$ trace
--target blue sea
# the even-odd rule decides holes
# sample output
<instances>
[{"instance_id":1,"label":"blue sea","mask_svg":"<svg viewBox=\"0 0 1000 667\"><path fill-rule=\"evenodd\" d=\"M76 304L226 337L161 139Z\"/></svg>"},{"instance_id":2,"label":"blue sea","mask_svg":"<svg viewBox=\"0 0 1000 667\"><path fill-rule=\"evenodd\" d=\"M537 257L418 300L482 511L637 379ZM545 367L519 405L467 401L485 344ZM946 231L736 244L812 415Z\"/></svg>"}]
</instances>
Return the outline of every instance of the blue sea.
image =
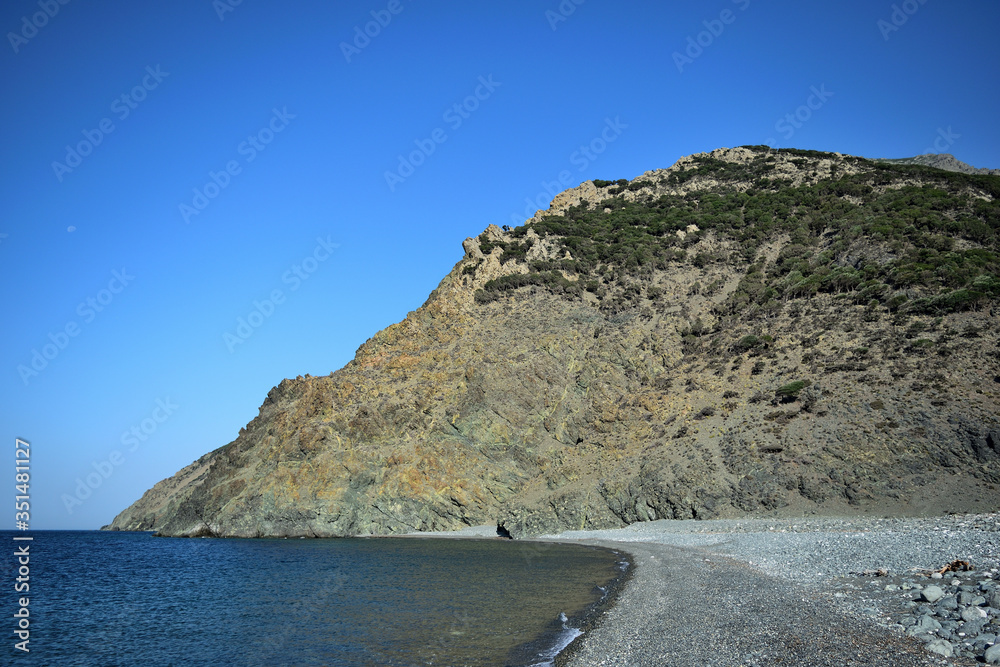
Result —
<instances>
[{"instance_id":1,"label":"blue sea","mask_svg":"<svg viewBox=\"0 0 1000 667\"><path fill-rule=\"evenodd\" d=\"M12 541L17 532L0 532L7 555L2 558L4 619L4 664L65 666L270 665L404 666L417 665L549 665L557 652L580 633L580 624L626 567L625 554L586 546L512 541L439 538L302 539L183 539L154 537L149 533L82 531L35 531L31 543ZM14 649L18 597L29 596L30 654ZM22 544L30 544L30 592L14 592L18 565L13 551Z\"/></svg>"}]
</instances>

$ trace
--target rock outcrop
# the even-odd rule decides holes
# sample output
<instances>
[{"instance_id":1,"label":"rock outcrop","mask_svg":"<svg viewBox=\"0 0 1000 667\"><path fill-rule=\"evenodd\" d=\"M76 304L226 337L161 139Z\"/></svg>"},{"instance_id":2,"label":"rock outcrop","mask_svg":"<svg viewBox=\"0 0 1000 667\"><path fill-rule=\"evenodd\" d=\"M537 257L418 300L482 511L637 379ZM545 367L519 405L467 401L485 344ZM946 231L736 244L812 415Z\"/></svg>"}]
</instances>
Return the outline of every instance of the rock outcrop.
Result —
<instances>
[{"instance_id":1,"label":"rock outcrop","mask_svg":"<svg viewBox=\"0 0 1000 667\"><path fill-rule=\"evenodd\" d=\"M592 181L556 197L550 210L507 233L494 226L463 244L463 256L422 307L369 339L345 367L326 376L286 379L269 392L255 419L232 441L154 486L107 527L116 530L154 530L172 536L337 536L387 534L495 523L515 537L570 528L612 528L638 521L786 513L922 513L995 508L1000 496L1000 286L998 256L1000 178L877 163L844 155L747 147L693 156L630 181Z\"/></svg>"}]
</instances>

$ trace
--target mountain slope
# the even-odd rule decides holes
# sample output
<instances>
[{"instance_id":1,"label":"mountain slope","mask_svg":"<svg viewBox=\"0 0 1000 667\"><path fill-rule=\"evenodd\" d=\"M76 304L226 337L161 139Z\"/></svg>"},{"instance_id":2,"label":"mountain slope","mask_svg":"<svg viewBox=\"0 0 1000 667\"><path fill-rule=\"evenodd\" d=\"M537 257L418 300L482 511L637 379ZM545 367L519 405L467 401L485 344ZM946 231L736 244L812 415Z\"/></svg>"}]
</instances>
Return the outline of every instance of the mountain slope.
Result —
<instances>
[{"instance_id":1,"label":"mountain slope","mask_svg":"<svg viewBox=\"0 0 1000 667\"><path fill-rule=\"evenodd\" d=\"M658 518L702 518L756 513L853 512L904 513L994 508L1000 498L1000 357L997 301L1000 296L1000 179L818 152L745 147L694 155L630 181L589 181L556 197L549 210L506 233L493 226L464 244L465 255L418 310L367 340L350 363L328 376L284 380L268 394L258 416L232 441L155 486L112 521L111 530L158 530L163 535L359 535L447 529L494 522L516 536L566 528L609 527Z\"/></svg>"},{"instance_id":2,"label":"mountain slope","mask_svg":"<svg viewBox=\"0 0 1000 667\"><path fill-rule=\"evenodd\" d=\"M907 164L927 166L945 170L969 174L994 175L1000 175L1000 169L996 169L976 168L964 162L957 160L952 154L925 154L909 158L893 159L884 159L885 162L897 164Z\"/></svg>"}]
</instances>

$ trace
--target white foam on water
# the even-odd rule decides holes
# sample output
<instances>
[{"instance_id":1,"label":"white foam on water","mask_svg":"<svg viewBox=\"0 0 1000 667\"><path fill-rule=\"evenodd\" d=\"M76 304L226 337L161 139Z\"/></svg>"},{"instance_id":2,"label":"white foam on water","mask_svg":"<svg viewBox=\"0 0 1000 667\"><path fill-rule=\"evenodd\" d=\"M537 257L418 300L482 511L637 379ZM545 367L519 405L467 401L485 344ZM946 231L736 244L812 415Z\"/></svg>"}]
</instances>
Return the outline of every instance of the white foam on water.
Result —
<instances>
[{"instance_id":1,"label":"white foam on water","mask_svg":"<svg viewBox=\"0 0 1000 667\"><path fill-rule=\"evenodd\" d=\"M557 637L556 644L551 648L543 652L539 653L539 657L545 661L532 664L531 667L554 667L554 658L574 640L583 634L581 630L567 626L568 619L564 613L560 613L559 619L562 624L562 631Z\"/></svg>"}]
</instances>

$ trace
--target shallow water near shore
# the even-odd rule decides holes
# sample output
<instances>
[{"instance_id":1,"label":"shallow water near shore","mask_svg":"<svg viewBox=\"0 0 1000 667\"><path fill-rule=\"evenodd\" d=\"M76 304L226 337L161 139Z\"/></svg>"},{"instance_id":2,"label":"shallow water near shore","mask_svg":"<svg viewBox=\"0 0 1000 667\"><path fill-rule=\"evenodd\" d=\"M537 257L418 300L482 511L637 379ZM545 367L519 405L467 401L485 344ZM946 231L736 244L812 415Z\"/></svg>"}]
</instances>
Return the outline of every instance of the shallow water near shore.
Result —
<instances>
[{"instance_id":1,"label":"shallow water near shore","mask_svg":"<svg viewBox=\"0 0 1000 667\"><path fill-rule=\"evenodd\" d=\"M622 574L624 554L576 545L468 539L400 538L307 540L279 539L238 540L153 538L149 533L36 531L31 548L31 654L26 655L8 645L4 651L19 664L101 665L200 664L229 665L544 665L577 634L583 615L603 598L610 583Z\"/></svg>"}]
</instances>

